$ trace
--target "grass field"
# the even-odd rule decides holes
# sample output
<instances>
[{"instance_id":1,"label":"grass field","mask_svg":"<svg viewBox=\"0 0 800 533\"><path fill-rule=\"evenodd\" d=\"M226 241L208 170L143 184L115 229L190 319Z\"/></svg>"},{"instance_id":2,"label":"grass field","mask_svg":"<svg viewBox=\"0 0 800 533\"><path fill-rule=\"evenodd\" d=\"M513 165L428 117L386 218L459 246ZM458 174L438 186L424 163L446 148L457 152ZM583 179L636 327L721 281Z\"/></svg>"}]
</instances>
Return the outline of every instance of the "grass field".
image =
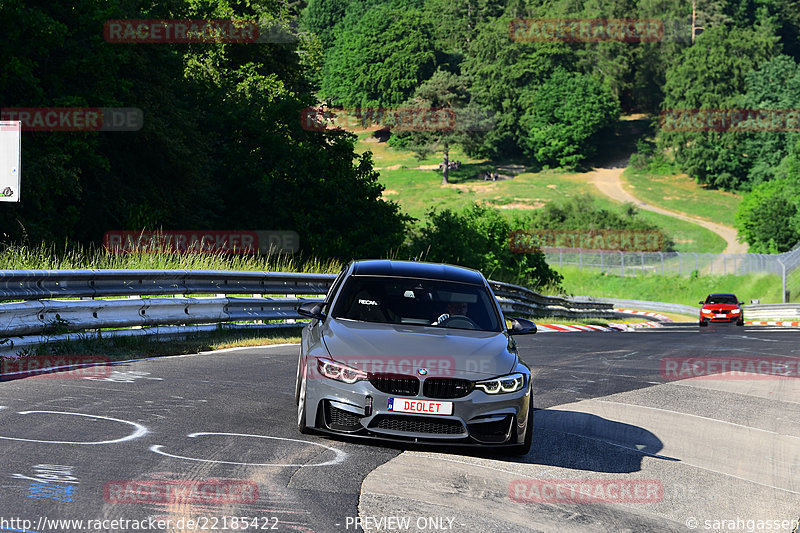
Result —
<instances>
[{"instance_id":1,"label":"grass field","mask_svg":"<svg viewBox=\"0 0 800 533\"><path fill-rule=\"evenodd\" d=\"M693 216L733 227L735 224L734 217L742 198L738 195L723 191L704 188L685 174L677 175L661 175L633 169L629 167L624 173L622 177L628 191L638 198L649 204L670 210L686 213Z\"/></svg>"},{"instance_id":2,"label":"grass field","mask_svg":"<svg viewBox=\"0 0 800 533\"><path fill-rule=\"evenodd\" d=\"M450 159L462 161L461 169L450 173L450 185L441 185L441 171L421 168L439 164L442 153L435 153L419 161L411 151L393 148L375 138L372 131L357 130L358 142L356 148L358 152L371 151L385 189L384 198L398 202L405 212L420 220L430 208L459 210L476 203L495 207L510 218L581 193L593 194L598 206L619 211L621 204L599 194L586 174L547 169L540 172L525 172L525 167L517 162L502 162L469 158L457 148L451 150ZM702 188L686 176L668 176L638 171L628 168L623 176L633 193L649 204L732 225L735 212L741 198L730 193ZM718 253L724 250L726 243L720 236L700 226L663 215L640 211L641 217L665 230L673 239L676 251ZM629 135L609 140L607 159L619 158L630 151L635 142L634 136ZM625 117L620 123L639 136L647 130L648 119L640 117L632 121ZM483 180L482 175L487 171L494 171L508 178L493 182Z\"/></svg>"},{"instance_id":3,"label":"grass field","mask_svg":"<svg viewBox=\"0 0 800 533\"><path fill-rule=\"evenodd\" d=\"M400 204L403 210L415 218L422 219L430 208L460 210L474 203L496 207L509 218L524 214L552 202L562 201L574 196L585 193L594 194L596 206L618 211L623 205L597 193L595 188L584 175L565 172L560 170L547 170L536 173L521 173L510 179L492 182L476 177L487 170L496 168L491 163L482 162L463 165L460 171L452 172L450 185L441 185L441 175L438 171L413 169L381 170L381 183L385 186L384 197ZM641 218L662 228L672 237L677 251L718 253L723 251L726 245L724 239L715 233L700 226L667 216L645 211L639 211Z\"/></svg>"}]
</instances>

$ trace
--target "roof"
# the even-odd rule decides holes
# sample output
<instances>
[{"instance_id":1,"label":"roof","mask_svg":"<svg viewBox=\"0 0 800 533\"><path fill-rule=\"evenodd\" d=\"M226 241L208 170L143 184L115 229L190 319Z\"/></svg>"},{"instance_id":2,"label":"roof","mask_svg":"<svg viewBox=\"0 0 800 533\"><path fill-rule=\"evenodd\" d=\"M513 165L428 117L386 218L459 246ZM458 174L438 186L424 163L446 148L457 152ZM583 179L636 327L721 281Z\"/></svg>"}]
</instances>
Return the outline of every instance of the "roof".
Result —
<instances>
[{"instance_id":1,"label":"roof","mask_svg":"<svg viewBox=\"0 0 800 533\"><path fill-rule=\"evenodd\" d=\"M446 264L408 261L378 260L364 260L354 262L352 275L405 277L451 281L484 286L484 276L476 270Z\"/></svg>"}]
</instances>

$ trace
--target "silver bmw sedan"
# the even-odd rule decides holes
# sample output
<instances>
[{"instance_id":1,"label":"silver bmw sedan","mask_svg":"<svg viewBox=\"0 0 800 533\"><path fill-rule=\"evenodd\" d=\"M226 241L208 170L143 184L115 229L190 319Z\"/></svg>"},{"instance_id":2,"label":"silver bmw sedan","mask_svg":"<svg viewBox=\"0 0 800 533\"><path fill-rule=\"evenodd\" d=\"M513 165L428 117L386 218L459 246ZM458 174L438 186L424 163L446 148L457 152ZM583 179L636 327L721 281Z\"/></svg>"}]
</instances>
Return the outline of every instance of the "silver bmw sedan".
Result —
<instances>
[{"instance_id":1,"label":"silver bmw sedan","mask_svg":"<svg viewBox=\"0 0 800 533\"><path fill-rule=\"evenodd\" d=\"M502 447L513 454L526 454L530 448L533 430L533 403L530 368L519 358L512 335L536 333L536 326L526 319L508 318L510 328L485 277L476 270L442 264L383 260L353 261L339 273L323 303L307 303L297 308L300 315L313 319L303 330L296 385L297 422L300 432L314 431L398 441Z\"/></svg>"}]
</instances>

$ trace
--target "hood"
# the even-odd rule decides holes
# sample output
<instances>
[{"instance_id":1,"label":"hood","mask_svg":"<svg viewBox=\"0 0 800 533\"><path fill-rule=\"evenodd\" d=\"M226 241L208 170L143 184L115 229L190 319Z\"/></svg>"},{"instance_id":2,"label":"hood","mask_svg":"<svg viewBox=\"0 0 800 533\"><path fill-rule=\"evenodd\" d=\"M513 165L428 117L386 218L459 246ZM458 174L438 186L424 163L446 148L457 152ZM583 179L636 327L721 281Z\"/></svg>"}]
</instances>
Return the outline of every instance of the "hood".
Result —
<instances>
[{"instance_id":1,"label":"hood","mask_svg":"<svg viewBox=\"0 0 800 533\"><path fill-rule=\"evenodd\" d=\"M508 374L513 371L517 361L516 354L509 350L509 339L504 333L466 330L450 328L368 323L331 319L324 327L322 333L325 346L333 359L369 373L412 374L417 375L420 368L428 370L426 377L456 377L464 379L480 379Z\"/></svg>"}]
</instances>

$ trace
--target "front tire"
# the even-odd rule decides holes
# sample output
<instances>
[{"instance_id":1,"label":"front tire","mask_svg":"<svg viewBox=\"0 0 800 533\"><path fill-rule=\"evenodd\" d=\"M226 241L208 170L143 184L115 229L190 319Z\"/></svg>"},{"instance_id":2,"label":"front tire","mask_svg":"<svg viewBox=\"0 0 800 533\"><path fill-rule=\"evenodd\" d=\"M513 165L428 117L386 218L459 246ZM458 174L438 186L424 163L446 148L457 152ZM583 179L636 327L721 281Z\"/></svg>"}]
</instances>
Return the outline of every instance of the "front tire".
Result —
<instances>
[{"instance_id":1,"label":"front tire","mask_svg":"<svg viewBox=\"0 0 800 533\"><path fill-rule=\"evenodd\" d=\"M707 327L709 323L704 320L700 320L699 322L699 326L702 327Z\"/></svg>"},{"instance_id":2,"label":"front tire","mask_svg":"<svg viewBox=\"0 0 800 533\"><path fill-rule=\"evenodd\" d=\"M310 433L310 429L306 426L306 411L307 389L307 379L305 369L301 363L298 373L298 379L299 381L297 389L297 423L298 431L302 434L306 434Z\"/></svg>"},{"instance_id":3,"label":"front tire","mask_svg":"<svg viewBox=\"0 0 800 533\"><path fill-rule=\"evenodd\" d=\"M532 390L529 402L528 413L526 427L526 432L522 443L515 445L510 448L510 454L513 455L523 456L528 454L532 445L533 429L533 420L534 416L533 411L533 397Z\"/></svg>"}]
</instances>

